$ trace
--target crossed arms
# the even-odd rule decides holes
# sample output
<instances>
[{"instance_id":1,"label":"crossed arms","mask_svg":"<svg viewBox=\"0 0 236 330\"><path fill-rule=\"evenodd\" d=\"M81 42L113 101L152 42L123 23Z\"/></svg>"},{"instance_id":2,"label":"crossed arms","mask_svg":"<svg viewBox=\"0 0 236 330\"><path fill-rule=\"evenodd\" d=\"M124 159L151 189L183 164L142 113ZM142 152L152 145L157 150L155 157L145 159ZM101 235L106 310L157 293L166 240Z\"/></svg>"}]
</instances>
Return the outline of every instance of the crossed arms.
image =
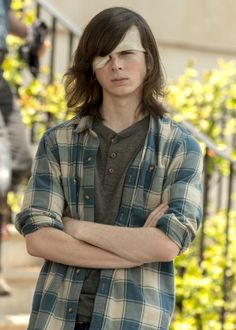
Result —
<instances>
[{"instance_id":1,"label":"crossed arms","mask_svg":"<svg viewBox=\"0 0 236 330\"><path fill-rule=\"evenodd\" d=\"M179 252L178 246L160 230L154 227L156 223L169 207L165 204L161 204L148 217L143 228L132 228L112 226L94 223L88 221L76 220L67 217L63 218L64 228L64 232L53 228L42 228L30 234L26 235L27 250L31 255L68 265L91 268L129 268L141 265L145 263L159 261L171 261Z\"/></svg>"},{"instance_id":2,"label":"crossed arms","mask_svg":"<svg viewBox=\"0 0 236 330\"><path fill-rule=\"evenodd\" d=\"M16 219L16 228L26 236L26 240L28 252L32 255L63 264L91 268L126 268L133 267L150 262L167 262L172 260L186 249L194 238L201 219L201 155L199 147L192 140L180 145L179 157L175 157L169 168L162 199L170 202L167 214L164 214L168 205L159 205L148 217L144 227L137 228L110 226L83 221L85 219L75 220L68 218L64 218L64 232L60 217L63 213L63 199L64 194L60 180L61 170L52 150L58 149L53 147L56 142L52 143L48 138L41 141L35 163L35 167L23 205L23 209ZM188 142L189 149L184 145Z\"/></svg>"}]
</instances>

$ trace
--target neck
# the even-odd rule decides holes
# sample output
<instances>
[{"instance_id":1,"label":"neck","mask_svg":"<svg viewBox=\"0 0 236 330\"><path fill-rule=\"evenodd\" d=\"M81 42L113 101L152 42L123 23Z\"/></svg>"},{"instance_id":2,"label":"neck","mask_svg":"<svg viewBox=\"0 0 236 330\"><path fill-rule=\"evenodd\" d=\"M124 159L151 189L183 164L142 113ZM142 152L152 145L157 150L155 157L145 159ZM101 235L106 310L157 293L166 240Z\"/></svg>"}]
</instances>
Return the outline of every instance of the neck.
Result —
<instances>
[{"instance_id":1,"label":"neck","mask_svg":"<svg viewBox=\"0 0 236 330\"><path fill-rule=\"evenodd\" d=\"M100 110L104 120L104 125L110 128L117 133L127 128L142 119L145 115L139 111L140 106L139 102L135 101L121 99L117 100L112 99L112 103L110 100L104 99Z\"/></svg>"}]
</instances>

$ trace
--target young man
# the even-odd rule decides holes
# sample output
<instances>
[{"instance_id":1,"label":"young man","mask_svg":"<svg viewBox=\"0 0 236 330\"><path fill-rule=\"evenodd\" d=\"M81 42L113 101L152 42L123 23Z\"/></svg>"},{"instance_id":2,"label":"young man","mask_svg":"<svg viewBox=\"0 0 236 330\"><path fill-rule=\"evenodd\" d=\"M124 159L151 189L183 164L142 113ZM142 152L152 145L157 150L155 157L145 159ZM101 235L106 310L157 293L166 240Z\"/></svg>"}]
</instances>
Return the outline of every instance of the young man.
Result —
<instances>
[{"instance_id":1,"label":"young man","mask_svg":"<svg viewBox=\"0 0 236 330\"><path fill-rule=\"evenodd\" d=\"M86 27L77 48L72 66L67 72L65 84L69 107L76 108L78 115L71 120L49 130L41 140L36 157L33 172L25 197L22 210L18 215L16 225L19 231L25 235L28 253L46 259L40 275L35 294L29 329L92 329L121 330L140 329L168 330L174 307L174 278L173 259L187 249L194 238L201 220L201 181L202 161L199 145L182 127L168 118L158 99L163 95L163 82L160 62L155 40L148 25L140 15L125 8L115 7L103 11L94 17Z\"/></svg>"}]
</instances>

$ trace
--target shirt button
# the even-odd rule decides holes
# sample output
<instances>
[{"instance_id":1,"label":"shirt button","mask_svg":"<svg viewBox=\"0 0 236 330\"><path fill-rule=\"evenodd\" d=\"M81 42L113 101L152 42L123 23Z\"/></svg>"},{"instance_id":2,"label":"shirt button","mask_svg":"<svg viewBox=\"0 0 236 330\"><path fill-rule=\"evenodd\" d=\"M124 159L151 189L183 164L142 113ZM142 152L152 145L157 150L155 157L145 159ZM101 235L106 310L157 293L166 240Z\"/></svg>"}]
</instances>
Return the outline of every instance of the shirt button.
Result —
<instances>
[{"instance_id":1,"label":"shirt button","mask_svg":"<svg viewBox=\"0 0 236 330\"><path fill-rule=\"evenodd\" d=\"M110 155L110 156L112 159L116 158L117 154L118 153L112 152Z\"/></svg>"},{"instance_id":2,"label":"shirt button","mask_svg":"<svg viewBox=\"0 0 236 330\"><path fill-rule=\"evenodd\" d=\"M80 269L77 269L76 272L78 275L80 271Z\"/></svg>"},{"instance_id":3,"label":"shirt button","mask_svg":"<svg viewBox=\"0 0 236 330\"><path fill-rule=\"evenodd\" d=\"M68 308L68 312L71 313L73 312L73 310L70 306L70 308Z\"/></svg>"},{"instance_id":4,"label":"shirt button","mask_svg":"<svg viewBox=\"0 0 236 330\"><path fill-rule=\"evenodd\" d=\"M92 159L92 157L90 155L87 159L87 161L91 161Z\"/></svg>"},{"instance_id":5,"label":"shirt button","mask_svg":"<svg viewBox=\"0 0 236 330\"><path fill-rule=\"evenodd\" d=\"M151 172L154 170L155 166L153 165L149 165L148 171Z\"/></svg>"},{"instance_id":6,"label":"shirt button","mask_svg":"<svg viewBox=\"0 0 236 330\"><path fill-rule=\"evenodd\" d=\"M85 200L89 200L90 198L90 196L89 195L85 195L84 198Z\"/></svg>"},{"instance_id":7,"label":"shirt button","mask_svg":"<svg viewBox=\"0 0 236 330\"><path fill-rule=\"evenodd\" d=\"M113 168L109 168L108 171L111 175L112 174L114 173L114 169Z\"/></svg>"}]
</instances>

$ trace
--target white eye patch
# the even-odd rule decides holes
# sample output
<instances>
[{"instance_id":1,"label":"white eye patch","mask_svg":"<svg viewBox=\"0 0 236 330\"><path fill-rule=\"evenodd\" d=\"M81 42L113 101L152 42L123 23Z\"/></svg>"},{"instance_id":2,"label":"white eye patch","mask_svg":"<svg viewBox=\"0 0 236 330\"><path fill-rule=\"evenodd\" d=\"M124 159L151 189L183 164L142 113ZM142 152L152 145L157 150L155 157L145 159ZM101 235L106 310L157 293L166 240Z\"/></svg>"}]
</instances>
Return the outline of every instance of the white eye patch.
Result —
<instances>
[{"instance_id":1,"label":"white eye patch","mask_svg":"<svg viewBox=\"0 0 236 330\"><path fill-rule=\"evenodd\" d=\"M95 58L92 64L93 70L94 73L96 69L103 68L110 58L110 55L121 52L126 51L138 51L145 52L145 50L142 45L139 32L136 26L132 26L127 32L124 37L114 50L109 54L103 57L99 57L99 56L95 57Z\"/></svg>"}]
</instances>

